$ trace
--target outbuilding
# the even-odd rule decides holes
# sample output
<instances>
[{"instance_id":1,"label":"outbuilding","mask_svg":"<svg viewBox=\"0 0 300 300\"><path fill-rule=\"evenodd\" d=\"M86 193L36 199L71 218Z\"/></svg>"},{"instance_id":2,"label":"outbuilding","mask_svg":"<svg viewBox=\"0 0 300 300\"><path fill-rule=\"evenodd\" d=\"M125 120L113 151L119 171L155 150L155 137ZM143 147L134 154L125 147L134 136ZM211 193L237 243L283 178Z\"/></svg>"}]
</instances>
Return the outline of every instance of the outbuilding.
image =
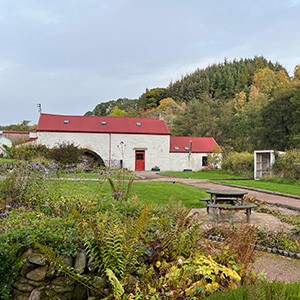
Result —
<instances>
[{"instance_id":1,"label":"outbuilding","mask_svg":"<svg viewBox=\"0 0 300 300\"><path fill-rule=\"evenodd\" d=\"M72 143L99 158L106 167L126 168L130 170L140 171L158 169L162 171L178 171L189 170L198 171L207 166L207 158L209 154L214 153L218 146L213 137L187 137L171 136L168 128L164 120L149 118L116 117L100 116L76 116L60 115L41 113L36 130L36 143L45 145L51 148L56 146L61 143Z\"/></svg>"}]
</instances>

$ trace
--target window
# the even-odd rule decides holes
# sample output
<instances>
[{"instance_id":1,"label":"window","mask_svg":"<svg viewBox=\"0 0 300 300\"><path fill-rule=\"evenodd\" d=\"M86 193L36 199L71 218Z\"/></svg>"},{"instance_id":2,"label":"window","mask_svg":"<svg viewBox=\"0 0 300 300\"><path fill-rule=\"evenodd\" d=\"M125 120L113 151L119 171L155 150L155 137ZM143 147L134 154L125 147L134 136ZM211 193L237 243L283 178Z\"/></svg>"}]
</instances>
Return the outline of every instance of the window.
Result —
<instances>
[{"instance_id":1,"label":"window","mask_svg":"<svg viewBox=\"0 0 300 300\"><path fill-rule=\"evenodd\" d=\"M202 166L208 166L208 160L207 156L203 156L202 159Z\"/></svg>"},{"instance_id":2,"label":"window","mask_svg":"<svg viewBox=\"0 0 300 300\"><path fill-rule=\"evenodd\" d=\"M136 160L143 160L144 158L144 154L142 153L136 153Z\"/></svg>"}]
</instances>

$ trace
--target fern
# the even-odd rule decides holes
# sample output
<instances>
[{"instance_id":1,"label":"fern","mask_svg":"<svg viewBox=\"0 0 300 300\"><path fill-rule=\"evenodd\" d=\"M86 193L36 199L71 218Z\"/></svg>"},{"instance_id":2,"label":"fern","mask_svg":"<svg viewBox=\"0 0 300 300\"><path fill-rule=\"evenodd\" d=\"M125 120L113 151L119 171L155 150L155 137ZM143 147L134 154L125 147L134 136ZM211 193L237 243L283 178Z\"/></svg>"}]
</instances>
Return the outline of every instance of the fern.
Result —
<instances>
[{"instance_id":1,"label":"fern","mask_svg":"<svg viewBox=\"0 0 300 300\"><path fill-rule=\"evenodd\" d=\"M174 214L169 219L169 223L166 225L170 228L164 228L164 234L161 238L163 251L165 252L165 256L169 259L173 259L180 255L185 255L189 256L190 251L196 246L196 243L199 237L199 219L193 217L190 210L181 209L177 212L173 210Z\"/></svg>"},{"instance_id":2,"label":"fern","mask_svg":"<svg viewBox=\"0 0 300 300\"><path fill-rule=\"evenodd\" d=\"M125 259L123 251L124 237L120 224L113 223L106 229L104 237L104 244L101 248L101 256L104 269L111 269L118 277L122 277L124 273L125 267Z\"/></svg>"},{"instance_id":3,"label":"fern","mask_svg":"<svg viewBox=\"0 0 300 300\"><path fill-rule=\"evenodd\" d=\"M113 294L116 300L117 299L121 299L121 297L124 293L125 292L123 287L122 285L112 270L108 268L108 269L105 270L106 275L110 284L112 285L113 289Z\"/></svg>"},{"instance_id":4,"label":"fern","mask_svg":"<svg viewBox=\"0 0 300 300\"><path fill-rule=\"evenodd\" d=\"M136 271L134 269L138 261L138 257L142 254L144 250L141 246L141 240L143 240L143 236L146 230L150 226L151 222L150 206L146 206L141 212L138 218L134 220L131 220L131 223L127 218L127 222L125 222L125 237L126 241L123 245L125 256L125 261L126 265L125 268L126 272Z\"/></svg>"}]
</instances>

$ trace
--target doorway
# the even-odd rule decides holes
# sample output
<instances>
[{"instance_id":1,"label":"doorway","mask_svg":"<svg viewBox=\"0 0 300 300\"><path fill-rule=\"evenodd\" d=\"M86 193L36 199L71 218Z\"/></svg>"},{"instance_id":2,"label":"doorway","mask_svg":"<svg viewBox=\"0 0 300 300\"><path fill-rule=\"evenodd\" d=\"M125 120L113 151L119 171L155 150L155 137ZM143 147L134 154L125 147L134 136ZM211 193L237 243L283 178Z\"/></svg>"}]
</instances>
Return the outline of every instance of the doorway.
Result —
<instances>
[{"instance_id":1,"label":"doorway","mask_svg":"<svg viewBox=\"0 0 300 300\"><path fill-rule=\"evenodd\" d=\"M141 150L136 150L135 153L135 171L144 171L145 169L145 151Z\"/></svg>"}]
</instances>

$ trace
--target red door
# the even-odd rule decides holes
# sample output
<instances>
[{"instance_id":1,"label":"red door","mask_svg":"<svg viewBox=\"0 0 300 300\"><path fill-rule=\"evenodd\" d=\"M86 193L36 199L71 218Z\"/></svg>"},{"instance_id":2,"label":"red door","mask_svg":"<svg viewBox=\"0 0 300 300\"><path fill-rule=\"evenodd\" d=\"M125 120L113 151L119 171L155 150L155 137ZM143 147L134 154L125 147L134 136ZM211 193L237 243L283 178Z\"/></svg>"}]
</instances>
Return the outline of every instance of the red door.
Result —
<instances>
[{"instance_id":1,"label":"red door","mask_svg":"<svg viewBox=\"0 0 300 300\"><path fill-rule=\"evenodd\" d=\"M145 151L135 151L135 170L138 171L144 171L145 169Z\"/></svg>"}]
</instances>

